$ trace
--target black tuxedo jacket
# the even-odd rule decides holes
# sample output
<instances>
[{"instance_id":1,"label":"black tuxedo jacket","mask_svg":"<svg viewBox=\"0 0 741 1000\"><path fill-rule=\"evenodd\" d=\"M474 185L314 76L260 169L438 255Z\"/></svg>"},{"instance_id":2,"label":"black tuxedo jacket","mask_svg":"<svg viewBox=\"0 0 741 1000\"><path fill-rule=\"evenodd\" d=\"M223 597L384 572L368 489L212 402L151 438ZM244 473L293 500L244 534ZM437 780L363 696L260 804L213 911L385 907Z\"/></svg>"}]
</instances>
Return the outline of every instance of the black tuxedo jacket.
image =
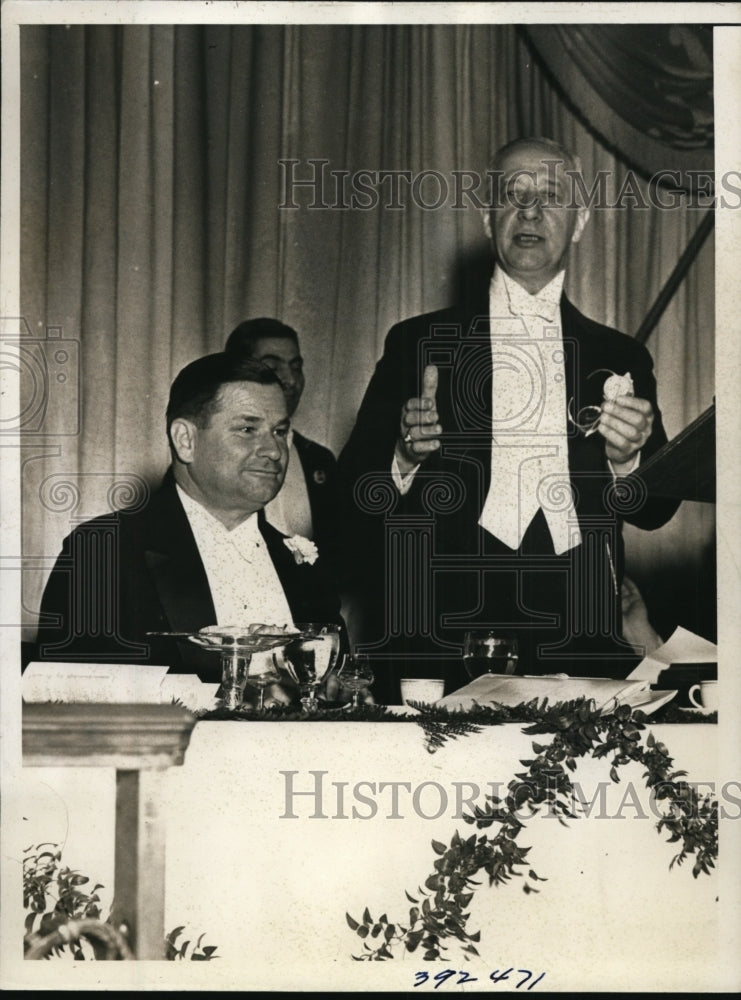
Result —
<instances>
[{"instance_id":1,"label":"black tuxedo jacket","mask_svg":"<svg viewBox=\"0 0 741 1000\"><path fill-rule=\"evenodd\" d=\"M42 599L36 654L38 659L101 662L134 662L169 665L176 673L198 673L215 680L219 672L218 659L189 642L146 636L149 631L194 631L217 622L207 576L185 511L179 499L172 474L168 472L161 487L142 508L111 513L80 525L67 537L48 581ZM283 540L284 536L267 523L259 511L259 525L295 621L321 621L342 623L338 599L318 562L298 564Z\"/></svg>"},{"instance_id":2,"label":"black tuxedo jacket","mask_svg":"<svg viewBox=\"0 0 741 1000\"><path fill-rule=\"evenodd\" d=\"M568 451L570 479L584 544L565 556L555 556L544 516L537 514L516 553L477 526L491 476L491 347L488 297L477 302L412 318L392 328L360 408L355 427L339 459L349 569L355 568L354 597L366 610L364 639L411 653L419 636L405 635L403 625L392 642L399 600L388 595L388 587L424 590L415 599L425 605L438 648L447 640L461 641L464 629L511 624L517 630L524 620L523 637L565 636L570 632L585 631L585 622L570 620L584 599L598 619L608 608L612 631L619 630L619 586L623 562L622 519L649 530L669 520L679 504L650 498L629 478L616 492L604 453L604 440L599 433L586 437L569 423ZM632 375L636 395L651 402L655 416L652 433L640 456L644 462L666 441L649 353L636 340L584 317L564 296L561 305L567 400L573 399L572 412L602 401L603 369ZM404 401L420 394L422 368L430 362L438 366L437 410L443 431L441 448L420 465L409 493L401 497L391 482L390 470ZM392 527L404 523L410 528L432 522L429 551L437 571L423 584L393 565ZM606 570L589 578L573 568L594 541L596 531ZM521 672L542 672L549 667L531 650ZM568 662L569 673L580 673L579 666ZM603 665L602 672L615 673L614 665ZM585 672L601 672L591 662Z\"/></svg>"}]
</instances>

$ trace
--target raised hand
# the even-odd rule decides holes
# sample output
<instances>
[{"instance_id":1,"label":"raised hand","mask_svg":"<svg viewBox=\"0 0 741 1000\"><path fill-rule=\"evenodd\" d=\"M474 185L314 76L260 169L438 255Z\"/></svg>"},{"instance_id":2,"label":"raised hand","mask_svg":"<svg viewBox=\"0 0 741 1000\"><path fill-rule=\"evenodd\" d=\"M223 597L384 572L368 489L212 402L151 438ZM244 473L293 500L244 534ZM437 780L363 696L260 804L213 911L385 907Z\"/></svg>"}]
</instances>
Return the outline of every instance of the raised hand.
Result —
<instances>
[{"instance_id":1,"label":"raised hand","mask_svg":"<svg viewBox=\"0 0 741 1000\"><path fill-rule=\"evenodd\" d=\"M396 447L396 458L402 473L406 473L426 459L430 453L439 448L442 429L438 421L438 415L436 407L436 395L438 384L438 371L436 366L430 364L424 368L421 396L407 400L402 409L399 436Z\"/></svg>"}]
</instances>

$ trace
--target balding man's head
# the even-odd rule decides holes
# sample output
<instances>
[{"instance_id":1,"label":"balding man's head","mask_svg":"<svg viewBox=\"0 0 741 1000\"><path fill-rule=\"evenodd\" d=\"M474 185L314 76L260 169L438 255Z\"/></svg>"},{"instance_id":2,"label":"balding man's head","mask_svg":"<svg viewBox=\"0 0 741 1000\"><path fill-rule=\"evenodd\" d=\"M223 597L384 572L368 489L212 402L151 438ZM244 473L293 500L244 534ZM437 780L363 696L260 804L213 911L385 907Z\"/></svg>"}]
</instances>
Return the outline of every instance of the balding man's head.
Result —
<instances>
[{"instance_id":1,"label":"balding man's head","mask_svg":"<svg viewBox=\"0 0 741 1000\"><path fill-rule=\"evenodd\" d=\"M577 204L573 196L573 172L581 170L578 158L555 140L536 137L515 140L500 149L495 155L492 166L492 176L497 187L491 208L485 214L486 230L492 241L497 260L506 273L533 294L545 286L564 268L570 244L578 242L589 216L589 209Z\"/></svg>"}]
</instances>

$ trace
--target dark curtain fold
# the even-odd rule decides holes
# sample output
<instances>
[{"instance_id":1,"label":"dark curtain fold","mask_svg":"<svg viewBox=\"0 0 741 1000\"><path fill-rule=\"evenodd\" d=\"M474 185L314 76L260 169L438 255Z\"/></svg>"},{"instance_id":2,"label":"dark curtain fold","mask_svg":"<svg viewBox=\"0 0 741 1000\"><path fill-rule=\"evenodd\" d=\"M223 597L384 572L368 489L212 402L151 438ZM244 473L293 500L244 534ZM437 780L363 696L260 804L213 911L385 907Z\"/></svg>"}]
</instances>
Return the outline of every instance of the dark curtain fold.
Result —
<instances>
[{"instance_id":1,"label":"dark curtain fold","mask_svg":"<svg viewBox=\"0 0 741 1000\"><path fill-rule=\"evenodd\" d=\"M479 211L468 200L454 208L454 171L484 174L491 150L519 134L550 134L579 152L588 177L608 170L618 190L629 170L574 114L516 26L185 25L25 26L21 27L22 117L21 303L31 333L41 343L48 327L79 343L78 398L69 382L51 415L80 405L79 432L69 433L51 416L43 438L29 438L24 455L24 553L35 567L24 574L25 623L33 630L44 577L72 521L99 513L111 505L111 485L124 479L133 492L158 479L167 464L164 413L169 383L183 364L218 348L236 323L249 316L273 315L300 331L308 384L296 424L337 451L343 444L389 327L403 317L450 303L463 276L487 249ZM594 318L634 333L699 221L695 211L648 209L596 210L570 265L568 291L578 306ZM656 360L663 416L671 436L708 406L713 396L713 247L710 239L648 344ZM713 510L687 505L663 531L628 541L635 572L647 586L657 566L694 574L713 538ZM311 208L312 190L296 188L296 209L286 207L285 162L290 160L300 181L311 177L310 160L325 162L324 207ZM436 171L450 188L440 208L416 205L403 171L418 181L423 171ZM376 177L377 202L350 208L351 180L363 171ZM429 175L416 192L432 206L438 181Z\"/></svg>"},{"instance_id":2,"label":"dark curtain fold","mask_svg":"<svg viewBox=\"0 0 741 1000\"><path fill-rule=\"evenodd\" d=\"M714 129L712 28L697 24L613 25L545 25L528 27L527 33L559 84L594 129L629 162L636 164L649 175L674 168L712 171Z\"/></svg>"}]
</instances>

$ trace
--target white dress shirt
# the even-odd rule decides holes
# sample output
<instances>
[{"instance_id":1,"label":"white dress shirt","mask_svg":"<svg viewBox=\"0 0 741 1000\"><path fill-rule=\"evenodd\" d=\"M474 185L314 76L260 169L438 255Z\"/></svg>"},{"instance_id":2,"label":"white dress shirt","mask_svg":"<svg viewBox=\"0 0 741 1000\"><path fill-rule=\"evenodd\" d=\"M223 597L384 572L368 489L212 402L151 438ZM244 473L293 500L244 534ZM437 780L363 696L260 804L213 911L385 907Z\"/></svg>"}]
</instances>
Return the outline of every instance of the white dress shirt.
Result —
<instances>
[{"instance_id":1,"label":"white dress shirt","mask_svg":"<svg viewBox=\"0 0 741 1000\"><path fill-rule=\"evenodd\" d=\"M478 523L512 549L517 549L539 507L543 510L557 555L565 552L582 542L569 478L564 349L559 306L566 272L562 271L534 296L497 267L490 284L490 324L492 355L492 448L490 488Z\"/></svg>"},{"instance_id":2,"label":"white dress shirt","mask_svg":"<svg viewBox=\"0 0 741 1000\"><path fill-rule=\"evenodd\" d=\"M490 285L490 332L492 348L492 450L491 481L479 524L510 547L517 549L537 509L542 505L557 554L562 553L582 542L569 479L563 337L560 310L565 271L561 272L534 297L496 266ZM419 465L403 475L394 454L391 471L393 480L402 495L408 493ZM640 451L628 472L634 471L640 462ZM612 464L607 460L608 467L616 479Z\"/></svg>"},{"instance_id":3,"label":"white dress shirt","mask_svg":"<svg viewBox=\"0 0 741 1000\"><path fill-rule=\"evenodd\" d=\"M177 485L177 491L191 526L206 573L216 614L216 625L270 624L283 625L292 621L292 615L278 575L258 526L258 516L256 512L231 531Z\"/></svg>"}]
</instances>

